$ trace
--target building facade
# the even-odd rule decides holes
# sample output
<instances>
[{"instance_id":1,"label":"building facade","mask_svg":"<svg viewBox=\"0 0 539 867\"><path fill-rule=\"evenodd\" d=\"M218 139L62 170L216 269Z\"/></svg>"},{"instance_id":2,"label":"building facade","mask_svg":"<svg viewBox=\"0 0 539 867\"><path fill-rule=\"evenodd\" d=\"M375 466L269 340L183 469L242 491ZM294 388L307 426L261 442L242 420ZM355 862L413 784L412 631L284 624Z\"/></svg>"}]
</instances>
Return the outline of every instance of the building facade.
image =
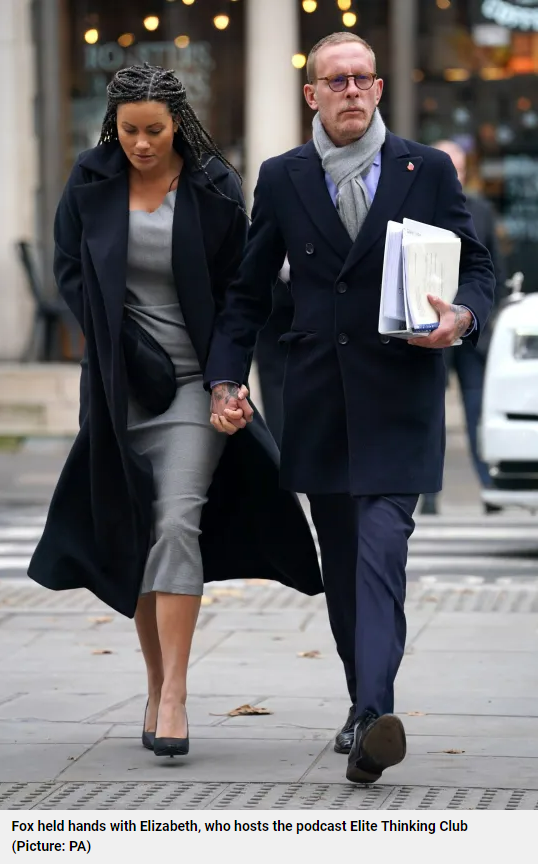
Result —
<instances>
[{"instance_id":1,"label":"building facade","mask_svg":"<svg viewBox=\"0 0 539 867\"><path fill-rule=\"evenodd\" d=\"M244 173L246 195L249 202L261 160L304 142L310 135L311 114L302 97L305 58L313 44L328 33L348 29L365 37L376 51L379 75L385 80L382 114L393 132L428 143L447 136L460 142L469 154L471 186L484 192L496 206L509 270L524 270L528 291L537 291L537 0L367 0L69 0L0 0L0 10L6 11L8 24L0 36L0 59L13 81L13 88L2 96L7 116L17 115L17 135L3 142L5 165L9 166L8 194L0 207L3 231L0 238L4 307L7 312L0 323L0 359L16 359L23 350L33 314L25 281L14 252L15 241L25 237L35 242L46 294L54 297L51 233L56 204L76 153L97 143L105 106L107 82L118 68L144 61L176 70L199 116L229 158Z\"/></svg>"}]
</instances>

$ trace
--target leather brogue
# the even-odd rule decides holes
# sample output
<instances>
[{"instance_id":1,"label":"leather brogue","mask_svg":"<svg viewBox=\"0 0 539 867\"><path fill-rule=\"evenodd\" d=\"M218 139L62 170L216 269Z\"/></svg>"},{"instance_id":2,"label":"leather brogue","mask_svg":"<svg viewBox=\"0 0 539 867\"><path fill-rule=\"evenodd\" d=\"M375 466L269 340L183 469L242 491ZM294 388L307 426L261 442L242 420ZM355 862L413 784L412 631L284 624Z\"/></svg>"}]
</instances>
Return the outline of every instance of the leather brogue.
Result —
<instances>
[{"instance_id":1,"label":"leather brogue","mask_svg":"<svg viewBox=\"0 0 539 867\"><path fill-rule=\"evenodd\" d=\"M341 754L347 754L350 752L354 739L355 717L355 706L351 706L346 721L341 729L335 737L334 746L334 751Z\"/></svg>"},{"instance_id":2,"label":"leather brogue","mask_svg":"<svg viewBox=\"0 0 539 867\"><path fill-rule=\"evenodd\" d=\"M353 742L348 761L346 777L350 782L365 784L376 782L380 777L385 769L401 762L406 754L406 739L403 725L400 719L392 713L378 716L370 712L365 712L356 723Z\"/></svg>"}]
</instances>

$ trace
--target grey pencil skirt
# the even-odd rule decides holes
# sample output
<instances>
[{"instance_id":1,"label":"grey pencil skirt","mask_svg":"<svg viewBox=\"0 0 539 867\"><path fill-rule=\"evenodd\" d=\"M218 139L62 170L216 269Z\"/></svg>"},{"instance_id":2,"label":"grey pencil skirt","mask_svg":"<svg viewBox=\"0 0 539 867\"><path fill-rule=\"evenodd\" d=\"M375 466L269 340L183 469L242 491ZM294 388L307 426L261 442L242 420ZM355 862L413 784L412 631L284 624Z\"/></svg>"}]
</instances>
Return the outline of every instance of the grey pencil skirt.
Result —
<instances>
[{"instance_id":1,"label":"grey pencil skirt","mask_svg":"<svg viewBox=\"0 0 539 867\"><path fill-rule=\"evenodd\" d=\"M165 413L156 417L150 415L133 401L129 402L128 431L130 442L136 452L147 457L152 465L156 494L154 505L154 540L147 561L140 595L155 591L174 594L202 595L204 580L199 542L201 514L213 476L226 443L226 437L215 430L210 423L210 396L202 386L202 375L197 375L178 381L178 389L173 403Z\"/></svg>"}]
</instances>

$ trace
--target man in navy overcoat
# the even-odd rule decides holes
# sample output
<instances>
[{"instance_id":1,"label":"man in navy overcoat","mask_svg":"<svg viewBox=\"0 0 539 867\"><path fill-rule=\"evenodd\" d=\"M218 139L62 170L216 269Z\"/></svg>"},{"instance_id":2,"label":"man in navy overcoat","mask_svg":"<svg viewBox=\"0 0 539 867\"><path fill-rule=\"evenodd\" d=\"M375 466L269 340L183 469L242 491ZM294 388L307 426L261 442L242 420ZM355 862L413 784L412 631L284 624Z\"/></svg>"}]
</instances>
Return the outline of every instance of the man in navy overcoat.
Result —
<instances>
[{"instance_id":1,"label":"man in navy overcoat","mask_svg":"<svg viewBox=\"0 0 539 867\"><path fill-rule=\"evenodd\" d=\"M401 720L394 715L393 684L404 652L406 629L404 611L407 547L419 494L441 489L445 443L444 406L445 378L443 350L461 338L476 342L488 317L495 282L489 254L477 239L452 162L444 153L387 132L377 108L383 89L371 47L353 33L328 36L312 49L307 65L306 101L314 111L313 138L307 144L263 163L256 188L250 234L242 264L217 321L204 378L212 390L212 421L218 430L231 434L246 424L251 412L236 383L243 384L256 334L270 314L273 285L286 253L290 263L294 319L290 330L280 339L288 345L284 392L284 426L282 438L281 485L290 490L307 493L320 543L330 622L345 671L352 704L350 714L334 745L338 752L349 753L347 779L362 783L376 781L386 768L403 760L407 746ZM451 305L429 295L440 325L429 334L406 341L379 335L378 322L385 237L388 220L401 221L405 217L454 231L462 241L458 294Z\"/></svg>"}]
</instances>

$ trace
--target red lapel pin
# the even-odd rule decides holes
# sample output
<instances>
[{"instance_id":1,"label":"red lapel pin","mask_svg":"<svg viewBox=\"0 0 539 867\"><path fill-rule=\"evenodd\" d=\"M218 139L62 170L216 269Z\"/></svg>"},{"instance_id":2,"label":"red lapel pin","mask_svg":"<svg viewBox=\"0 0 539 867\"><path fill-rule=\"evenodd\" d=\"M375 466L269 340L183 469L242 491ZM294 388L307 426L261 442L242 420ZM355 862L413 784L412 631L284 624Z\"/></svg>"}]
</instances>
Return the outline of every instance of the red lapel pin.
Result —
<instances>
[{"instance_id":1,"label":"red lapel pin","mask_svg":"<svg viewBox=\"0 0 539 867\"><path fill-rule=\"evenodd\" d=\"M411 162L409 162L407 166L407 168L409 171L413 171L414 169L414 164Z\"/></svg>"}]
</instances>

